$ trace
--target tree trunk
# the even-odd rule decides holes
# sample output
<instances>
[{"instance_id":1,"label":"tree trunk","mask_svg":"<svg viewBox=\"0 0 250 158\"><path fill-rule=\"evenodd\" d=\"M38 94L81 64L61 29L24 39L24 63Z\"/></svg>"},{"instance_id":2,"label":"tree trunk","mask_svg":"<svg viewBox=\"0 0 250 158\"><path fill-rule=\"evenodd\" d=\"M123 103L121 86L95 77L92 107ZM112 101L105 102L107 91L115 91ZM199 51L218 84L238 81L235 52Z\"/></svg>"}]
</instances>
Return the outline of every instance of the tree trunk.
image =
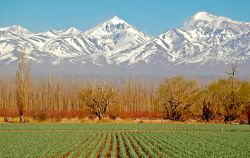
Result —
<instances>
[{"instance_id":1,"label":"tree trunk","mask_svg":"<svg viewBox=\"0 0 250 158\"><path fill-rule=\"evenodd\" d=\"M98 117L101 122L103 119L102 115L99 115Z\"/></svg>"},{"instance_id":2,"label":"tree trunk","mask_svg":"<svg viewBox=\"0 0 250 158\"><path fill-rule=\"evenodd\" d=\"M247 111L248 123L250 126L250 106L248 106L247 109Z\"/></svg>"},{"instance_id":3,"label":"tree trunk","mask_svg":"<svg viewBox=\"0 0 250 158\"><path fill-rule=\"evenodd\" d=\"M99 120L101 121L103 118L102 114L97 114Z\"/></svg>"},{"instance_id":4,"label":"tree trunk","mask_svg":"<svg viewBox=\"0 0 250 158\"><path fill-rule=\"evenodd\" d=\"M232 122L235 118L231 115L227 116L224 116L224 122L225 124L232 123Z\"/></svg>"},{"instance_id":5,"label":"tree trunk","mask_svg":"<svg viewBox=\"0 0 250 158\"><path fill-rule=\"evenodd\" d=\"M21 112L20 115L20 123L24 123L24 116Z\"/></svg>"}]
</instances>

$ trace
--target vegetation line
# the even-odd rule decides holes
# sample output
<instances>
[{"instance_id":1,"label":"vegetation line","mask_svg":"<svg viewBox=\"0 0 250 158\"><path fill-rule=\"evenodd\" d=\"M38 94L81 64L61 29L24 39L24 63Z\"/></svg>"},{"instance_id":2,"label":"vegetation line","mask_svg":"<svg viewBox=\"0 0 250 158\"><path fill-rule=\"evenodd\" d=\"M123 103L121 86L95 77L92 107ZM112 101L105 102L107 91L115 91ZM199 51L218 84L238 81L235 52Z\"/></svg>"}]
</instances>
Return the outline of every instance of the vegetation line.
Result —
<instances>
[{"instance_id":1,"label":"vegetation line","mask_svg":"<svg viewBox=\"0 0 250 158\"><path fill-rule=\"evenodd\" d=\"M19 65L15 78L9 78L6 76L0 76L0 117L6 122L17 122L16 117L20 117L18 122L22 123L32 121L41 121L58 122L61 120L67 120L79 118L80 120L87 117L92 118L97 117L101 122L106 118L115 119L119 117L125 119L145 118L154 119L161 118L177 121L184 121L193 120L201 122L240 123L250 123L250 82L238 80L237 75L239 69L239 65L233 65L230 71L227 72L229 78L216 80L210 83L201 85L197 80L187 79L179 77L168 78L161 82L153 82L142 80L126 80L123 82L117 83L109 81L98 82L94 81L82 81L76 80L72 77L65 81L55 77L50 77L38 80L33 78L31 72L31 65L28 61L24 52L19 59Z\"/></svg>"}]
</instances>

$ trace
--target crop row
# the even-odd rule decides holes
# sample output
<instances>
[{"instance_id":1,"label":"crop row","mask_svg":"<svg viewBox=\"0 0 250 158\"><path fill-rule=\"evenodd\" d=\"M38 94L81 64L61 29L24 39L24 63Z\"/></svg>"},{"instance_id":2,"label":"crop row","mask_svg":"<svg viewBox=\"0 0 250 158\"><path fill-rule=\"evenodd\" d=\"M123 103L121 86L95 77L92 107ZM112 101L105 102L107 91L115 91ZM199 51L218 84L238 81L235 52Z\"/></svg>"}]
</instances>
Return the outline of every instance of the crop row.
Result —
<instances>
[{"instance_id":1,"label":"crop row","mask_svg":"<svg viewBox=\"0 0 250 158\"><path fill-rule=\"evenodd\" d=\"M117 129L107 130L109 125L106 125L106 127L102 129L90 130L55 130L55 128L44 130L27 130L23 131L14 129L9 131L0 131L0 157L68 157L72 158L76 157L91 158L99 157L103 158L108 157L134 157L132 158L149 157L155 158L162 157L242 157L250 157L250 132L234 129L230 131L215 131L217 130L204 131L200 130L200 126L192 131L188 130L175 130L163 129L168 127L173 128L173 126L167 126L161 129L147 130L143 127L142 129L138 128L131 130L130 126L123 129ZM195 127L194 125L187 128Z\"/></svg>"},{"instance_id":2,"label":"crop row","mask_svg":"<svg viewBox=\"0 0 250 158\"><path fill-rule=\"evenodd\" d=\"M25 124L21 125L17 124L1 124L0 127L0 132L3 131L14 131L12 130L19 131L37 131L37 130L46 132L47 131L73 131L94 130L125 130L146 131L156 131L156 132L160 130L167 131L209 131L214 132L212 131L217 131L240 132L238 131L246 132L250 132L250 126L246 125L242 125L222 124L107 124L54 124Z\"/></svg>"}]
</instances>

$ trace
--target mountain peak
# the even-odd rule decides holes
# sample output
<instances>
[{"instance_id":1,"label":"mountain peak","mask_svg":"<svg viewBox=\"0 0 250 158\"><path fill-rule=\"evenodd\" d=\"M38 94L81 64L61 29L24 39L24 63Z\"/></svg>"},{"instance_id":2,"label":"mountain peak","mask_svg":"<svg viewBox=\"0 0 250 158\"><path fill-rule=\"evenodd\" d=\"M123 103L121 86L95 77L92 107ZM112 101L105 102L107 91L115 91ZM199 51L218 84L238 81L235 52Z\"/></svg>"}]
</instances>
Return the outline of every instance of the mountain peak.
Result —
<instances>
[{"instance_id":1,"label":"mountain peak","mask_svg":"<svg viewBox=\"0 0 250 158\"><path fill-rule=\"evenodd\" d=\"M8 28L19 29L24 29L22 26L18 25L13 25Z\"/></svg>"},{"instance_id":2,"label":"mountain peak","mask_svg":"<svg viewBox=\"0 0 250 158\"><path fill-rule=\"evenodd\" d=\"M59 30L53 29L50 31L45 32L44 35L48 36L49 37L65 36L70 36L75 35L81 32L81 31L74 27L70 27L65 29Z\"/></svg>"},{"instance_id":3,"label":"mountain peak","mask_svg":"<svg viewBox=\"0 0 250 158\"><path fill-rule=\"evenodd\" d=\"M196 21L200 20L209 22L220 21L233 21L230 19L225 17L213 15L213 14L203 11L197 13L190 18L195 21Z\"/></svg>"},{"instance_id":4,"label":"mountain peak","mask_svg":"<svg viewBox=\"0 0 250 158\"><path fill-rule=\"evenodd\" d=\"M200 11L202 12L199 12L195 14L189 19L185 22L182 28L186 29L194 26L199 26L208 25L214 27L220 27L224 22L237 23L239 23L228 18L221 16L217 16L207 12L203 11Z\"/></svg>"},{"instance_id":5,"label":"mountain peak","mask_svg":"<svg viewBox=\"0 0 250 158\"><path fill-rule=\"evenodd\" d=\"M79 33L81 32L81 31L74 27L70 27L64 30L64 31L68 33L76 33L74 34Z\"/></svg>"},{"instance_id":6,"label":"mountain peak","mask_svg":"<svg viewBox=\"0 0 250 158\"><path fill-rule=\"evenodd\" d=\"M78 29L74 27L70 27L64 30L73 31L79 30Z\"/></svg>"},{"instance_id":7,"label":"mountain peak","mask_svg":"<svg viewBox=\"0 0 250 158\"><path fill-rule=\"evenodd\" d=\"M215 16L207 12L201 11L203 12L199 12L194 15L193 15L191 19L196 20L204 20L209 21L214 20Z\"/></svg>"},{"instance_id":8,"label":"mountain peak","mask_svg":"<svg viewBox=\"0 0 250 158\"><path fill-rule=\"evenodd\" d=\"M221 24L223 22L227 22L237 24L243 24L250 25L250 23L248 22L236 21L229 18L222 16L218 16L210 13L208 12L202 11L200 12L199 12L193 15L188 21L205 21L209 23L217 24Z\"/></svg>"},{"instance_id":9,"label":"mountain peak","mask_svg":"<svg viewBox=\"0 0 250 158\"><path fill-rule=\"evenodd\" d=\"M109 19L111 20L119 20L121 19L117 16L113 16L113 17Z\"/></svg>"},{"instance_id":10,"label":"mountain peak","mask_svg":"<svg viewBox=\"0 0 250 158\"><path fill-rule=\"evenodd\" d=\"M124 30L130 27L133 27L130 25L122 19L117 16L115 16L110 19L102 23L96 27L88 31L85 32L88 34L93 34L91 35L98 34L101 36L105 35L106 33L110 34L110 33L112 34L116 32L119 32L120 30Z\"/></svg>"},{"instance_id":11,"label":"mountain peak","mask_svg":"<svg viewBox=\"0 0 250 158\"><path fill-rule=\"evenodd\" d=\"M122 23L127 23L125 21L117 16L113 16L112 18L107 21L107 23L117 24Z\"/></svg>"},{"instance_id":12,"label":"mountain peak","mask_svg":"<svg viewBox=\"0 0 250 158\"><path fill-rule=\"evenodd\" d=\"M11 26L5 27L0 29L0 31L8 31L16 34L22 36L29 35L33 33L31 32L25 28L19 25L13 25Z\"/></svg>"},{"instance_id":13,"label":"mountain peak","mask_svg":"<svg viewBox=\"0 0 250 158\"><path fill-rule=\"evenodd\" d=\"M13 26L8 26L0 29L5 30L12 30L10 31L19 30L25 30L29 31L27 29L19 25L11 25Z\"/></svg>"},{"instance_id":14,"label":"mountain peak","mask_svg":"<svg viewBox=\"0 0 250 158\"><path fill-rule=\"evenodd\" d=\"M107 21L106 21L102 24L101 25L107 28L111 27L119 29L125 29L131 26L131 25L126 22L126 21L122 19L117 16L115 16L113 17Z\"/></svg>"}]
</instances>

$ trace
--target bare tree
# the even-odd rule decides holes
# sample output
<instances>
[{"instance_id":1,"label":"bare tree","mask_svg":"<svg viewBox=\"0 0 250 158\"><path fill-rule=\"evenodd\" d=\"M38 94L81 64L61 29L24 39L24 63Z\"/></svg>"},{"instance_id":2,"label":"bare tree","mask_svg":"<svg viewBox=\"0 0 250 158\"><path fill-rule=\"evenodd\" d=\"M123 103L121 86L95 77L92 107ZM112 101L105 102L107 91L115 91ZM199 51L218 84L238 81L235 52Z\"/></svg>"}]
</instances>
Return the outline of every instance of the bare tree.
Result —
<instances>
[{"instance_id":1,"label":"bare tree","mask_svg":"<svg viewBox=\"0 0 250 158\"><path fill-rule=\"evenodd\" d=\"M166 114L167 118L174 120L180 120L180 118L183 114L193 103L195 99L195 98L198 94L199 90L198 86L196 82L191 80L187 80L181 77L175 77L177 78L167 79L160 87L160 104L164 106L166 110Z\"/></svg>"},{"instance_id":2,"label":"bare tree","mask_svg":"<svg viewBox=\"0 0 250 158\"><path fill-rule=\"evenodd\" d=\"M29 88L31 84L31 74L30 65L25 57L25 51L21 53L19 60L18 69L16 73L16 104L18 108L19 112L20 119L20 123L24 123L24 114L26 109L28 105L29 97Z\"/></svg>"},{"instance_id":3,"label":"bare tree","mask_svg":"<svg viewBox=\"0 0 250 158\"><path fill-rule=\"evenodd\" d=\"M236 75L238 74L240 66L237 64L233 64L230 71L229 72L225 72L229 75L229 78L231 86L230 92L229 94L225 96L225 100L224 104L225 110L224 120L225 122L234 120L237 116L237 110L239 107L241 103L240 102L237 98L236 94L235 93L235 85Z\"/></svg>"},{"instance_id":4,"label":"bare tree","mask_svg":"<svg viewBox=\"0 0 250 158\"><path fill-rule=\"evenodd\" d=\"M98 86L89 86L80 91L80 98L87 107L91 108L91 109L96 116L101 120L103 119L103 117L108 110L110 106L116 102L116 100L117 90L114 88L109 85L111 84L105 84L105 85L100 87Z\"/></svg>"},{"instance_id":5,"label":"bare tree","mask_svg":"<svg viewBox=\"0 0 250 158\"><path fill-rule=\"evenodd\" d=\"M212 97L207 88L209 87L202 87L200 93L198 97L197 96L196 105L198 105L191 108L199 109L199 113L203 121L209 122L215 115L215 109L216 109L213 104L211 97Z\"/></svg>"},{"instance_id":6,"label":"bare tree","mask_svg":"<svg viewBox=\"0 0 250 158\"><path fill-rule=\"evenodd\" d=\"M249 126L250 124L250 104L249 106L247 106L246 110L248 121Z\"/></svg>"},{"instance_id":7,"label":"bare tree","mask_svg":"<svg viewBox=\"0 0 250 158\"><path fill-rule=\"evenodd\" d=\"M202 113L202 117L203 121L209 122L212 118L213 117L213 113L212 106L210 101L203 100Z\"/></svg>"},{"instance_id":8,"label":"bare tree","mask_svg":"<svg viewBox=\"0 0 250 158\"><path fill-rule=\"evenodd\" d=\"M231 95L230 93L231 101L232 101L231 104L234 104L235 100L235 83L236 75L238 74L240 66L237 64L233 64L231 68L231 70L232 71L226 72L229 76L230 81L231 79Z\"/></svg>"}]
</instances>

